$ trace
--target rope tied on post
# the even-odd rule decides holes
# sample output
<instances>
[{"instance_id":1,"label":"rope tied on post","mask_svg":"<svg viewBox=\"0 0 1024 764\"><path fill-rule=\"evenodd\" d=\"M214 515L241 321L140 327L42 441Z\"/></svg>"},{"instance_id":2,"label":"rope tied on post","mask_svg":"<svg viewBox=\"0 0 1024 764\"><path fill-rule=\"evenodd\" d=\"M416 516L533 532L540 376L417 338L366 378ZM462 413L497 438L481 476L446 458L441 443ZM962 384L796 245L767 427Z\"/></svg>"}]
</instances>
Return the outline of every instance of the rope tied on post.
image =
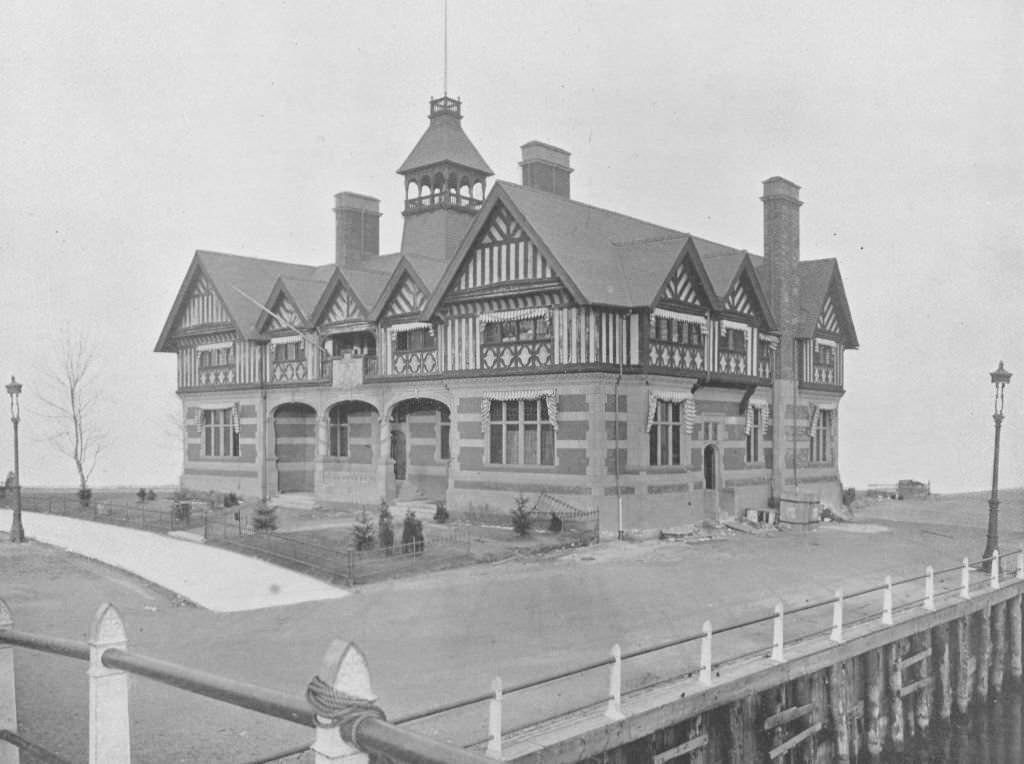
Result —
<instances>
[{"instance_id":1,"label":"rope tied on post","mask_svg":"<svg viewBox=\"0 0 1024 764\"><path fill-rule=\"evenodd\" d=\"M370 700L352 695L336 689L319 676L314 676L307 685L306 698L315 713L314 720L318 727L325 728L337 727L346 741L356 745L355 737L359 723L368 718L386 720L386 715L374 700Z\"/></svg>"}]
</instances>

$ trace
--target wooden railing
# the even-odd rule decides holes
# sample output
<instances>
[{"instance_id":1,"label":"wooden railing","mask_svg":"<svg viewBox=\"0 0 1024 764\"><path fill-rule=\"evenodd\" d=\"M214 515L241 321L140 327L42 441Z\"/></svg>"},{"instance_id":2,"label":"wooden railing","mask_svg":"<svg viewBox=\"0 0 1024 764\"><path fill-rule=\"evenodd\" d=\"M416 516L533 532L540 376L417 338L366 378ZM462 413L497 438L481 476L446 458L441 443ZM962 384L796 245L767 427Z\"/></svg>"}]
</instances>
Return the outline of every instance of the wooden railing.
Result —
<instances>
[{"instance_id":1,"label":"wooden railing","mask_svg":"<svg viewBox=\"0 0 1024 764\"><path fill-rule=\"evenodd\" d=\"M651 340L649 347L649 358L652 366L693 371L704 371L706 367L706 354L703 347L692 347L664 341Z\"/></svg>"},{"instance_id":2,"label":"wooden railing","mask_svg":"<svg viewBox=\"0 0 1024 764\"><path fill-rule=\"evenodd\" d=\"M89 761L107 764L131 764L129 673L232 705L315 729L310 749L317 764L343 761L347 764L369 764L369 753L387 756L391 761L430 764L480 764L488 760L482 756L432 739L387 722L376 707L365 657L357 645L334 639L323 656L317 678L325 684L311 684L313 701L128 651L126 631L120 612L110 603L101 606L94 617L87 642L16 631L9 606L0 599L0 732L0 764L17 764L22 748L55 763L63 760L18 734L13 647L19 647L88 662L89 700ZM324 717L325 705L338 710ZM316 703L316 697L326 697L329 702ZM287 754L301 753L305 748Z\"/></svg>"}]
</instances>

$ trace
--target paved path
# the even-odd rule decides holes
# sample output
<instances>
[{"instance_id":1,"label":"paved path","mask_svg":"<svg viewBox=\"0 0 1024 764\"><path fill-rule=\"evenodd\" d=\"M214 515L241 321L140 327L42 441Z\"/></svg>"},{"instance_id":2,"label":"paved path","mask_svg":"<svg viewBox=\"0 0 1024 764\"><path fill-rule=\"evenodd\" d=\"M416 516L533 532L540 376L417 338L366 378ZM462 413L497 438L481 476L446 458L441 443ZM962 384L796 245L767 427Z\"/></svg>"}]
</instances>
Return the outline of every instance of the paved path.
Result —
<instances>
[{"instance_id":1,"label":"paved path","mask_svg":"<svg viewBox=\"0 0 1024 764\"><path fill-rule=\"evenodd\" d=\"M73 552L128 571L182 596L202 607L217 612L235 612L345 597L349 592L313 578L260 560L210 546L177 539L154 533L59 516L26 512L23 516L27 536L40 542L61 547ZM0 528L10 528L11 510L0 508Z\"/></svg>"}]
</instances>

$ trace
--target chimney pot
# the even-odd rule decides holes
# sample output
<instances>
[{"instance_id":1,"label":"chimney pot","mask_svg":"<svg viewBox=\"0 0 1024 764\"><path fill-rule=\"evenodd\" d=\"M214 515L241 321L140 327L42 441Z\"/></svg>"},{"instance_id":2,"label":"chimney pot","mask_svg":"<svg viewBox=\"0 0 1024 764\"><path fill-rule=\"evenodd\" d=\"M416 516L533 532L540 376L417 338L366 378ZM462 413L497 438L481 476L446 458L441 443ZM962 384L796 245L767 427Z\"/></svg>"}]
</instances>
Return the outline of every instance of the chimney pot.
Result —
<instances>
[{"instance_id":1,"label":"chimney pot","mask_svg":"<svg viewBox=\"0 0 1024 764\"><path fill-rule=\"evenodd\" d=\"M557 194L566 198L570 198L570 176L573 170L570 165L570 153L560 148L537 141L531 141L521 146L523 161L519 164L522 168L523 186Z\"/></svg>"},{"instance_id":2,"label":"chimney pot","mask_svg":"<svg viewBox=\"0 0 1024 764\"><path fill-rule=\"evenodd\" d=\"M379 231L380 227L380 200L374 197L346 191L335 195L336 237L336 263L339 267L357 263L361 260L380 255Z\"/></svg>"}]
</instances>

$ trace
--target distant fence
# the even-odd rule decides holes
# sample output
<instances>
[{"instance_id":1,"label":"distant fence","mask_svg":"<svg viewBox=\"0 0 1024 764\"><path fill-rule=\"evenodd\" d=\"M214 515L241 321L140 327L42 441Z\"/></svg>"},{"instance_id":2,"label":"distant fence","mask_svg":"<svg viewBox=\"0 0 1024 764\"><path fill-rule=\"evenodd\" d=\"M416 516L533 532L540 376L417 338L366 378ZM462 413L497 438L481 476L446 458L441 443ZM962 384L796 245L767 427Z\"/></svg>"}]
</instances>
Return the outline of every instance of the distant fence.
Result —
<instances>
[{"instance_id":1,"label":"distant fence","mask_svg":"<svg viewBox=\"0 0 1024 764\"><path fill-rule=\"evenodd\" d=\"M190 501L178 502L177 508L161 500L142 502L120 502L94 498L84 507L77 496L64 494L50 495L35 495L22 493L22 510L57 515L108 523L159 532L189 529L201 524L204 511L212 504L205 501Z\"/></svg>"},{"instance_id":2,"label":"distant fence","mask_svg":"<svg viewBox=\"0 0 1024 764\"><path fill-rule=\"evenodd\" d=\"M583 544L598 543L600 539L600 512L595 509L579 509L565 501L548 494L540 494L529 511L533 520L533 530L549 530L556 533L578 536ZM487 525L506 528L513 528L513 516L511 512L495 511L488 506L478 507L471 505L466 509L453 513L453 518L471 525Z\"/></svg>"},{"instance_id":3,"label":"distant fence","mask_svg":"<svg viewBox=\"0 0 1024 764\"><path fill-rule=\"evenodd\" d=\"M471 553L471 533L468 527L457 525L428 528L422 542L417 545L396 543L391 547L362 550L353 549L349 541L335 546L310 540L292 533L256 530L249 521L239 516L224 516L207 512L204 523L204 536L208 542L275 562L283 566L335 580L343 580L349 584L364 583L384 577L398 569L438 566L443 558L456 560Z\"/></svg>"}]
</instances>

